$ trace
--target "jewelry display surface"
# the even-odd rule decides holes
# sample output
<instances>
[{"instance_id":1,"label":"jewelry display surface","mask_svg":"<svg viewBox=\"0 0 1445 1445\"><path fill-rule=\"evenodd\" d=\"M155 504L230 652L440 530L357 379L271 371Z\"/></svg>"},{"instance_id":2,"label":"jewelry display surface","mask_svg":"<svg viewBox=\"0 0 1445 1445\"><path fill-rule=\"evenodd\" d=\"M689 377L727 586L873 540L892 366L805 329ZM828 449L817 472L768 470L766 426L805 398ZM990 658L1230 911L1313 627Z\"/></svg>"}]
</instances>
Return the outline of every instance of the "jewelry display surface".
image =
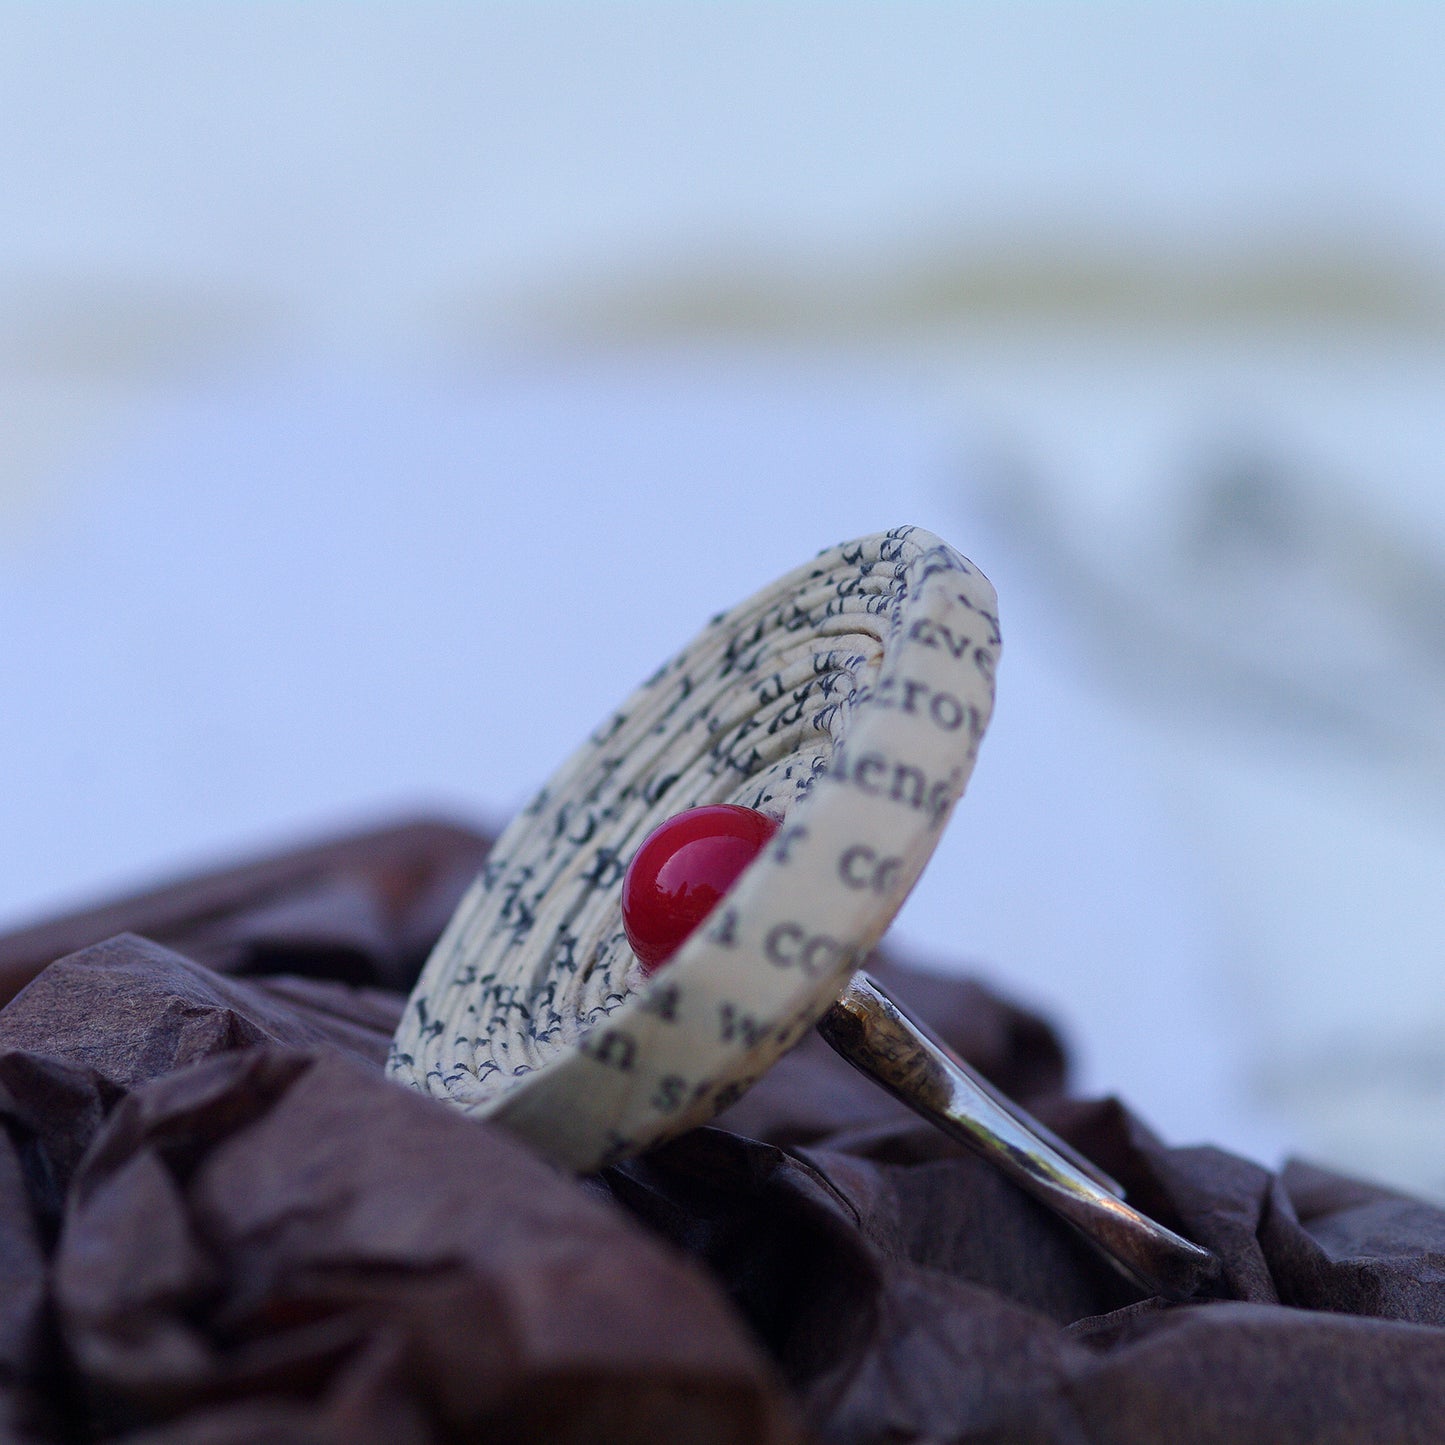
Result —
<instances>
[{"instance_id":1,"label":"jewelry display surface","mask_svg":"<svg viewBox=\"0 0 1445 1445\"><path fill-rule=\"evenodd\" d=\"M906 527L832 548L714 620L621 707L549 782L506 832L427 962L396 1035L389 1068L394 1077L501 1123L567 1168L591 1170L704 1121L737 1097L821 1016L885 929L921 871L965 785L991 712L999 642L994 590L974 566L928 531ZM645 977L625 940L616 897L630 852L664 819L693 806L726 801L780 818L779 832L716 912L657 976Z\"/></svg>"},{"instance_id":2,"label":"jewelry display surface","mask_svg":"<svg viewBox=\"0 0 1445 1445\"><path fill-rule=\"evenodd\" d=\"M179 1445L262 1438L393 1440L397 1418L433 1422L415 1438L654 1441L703 1437L732 1445L989 1437L1076 1441L1082 1416L1092 1437L1131 1444L1248 1439L1300 1445L1336 1440L1433 1440L1445 1406L1445 1323L1439 1279L1445 1212L1376 1185L1296 1162L1275 1173L1220 1147L1169 1146L1124 1102L1070 1096L1065 1052L1046 1022L971 982L874 955L881 992L937 1031L934 1052L907 1044L905 1063L957 1053L1222 1259L1221 1301L1204 1308L1145 1299L1000 1171L906 1113L878 1084L890 1045L875 1039L865 1082L814 1031L720 1119L583 1182L545 1164L505 1132L377 1077L412 981L489 849L484 833L442 821L398 819L386 826L206 872L0 938L10 985L27 984L0 1014L12 1130L34 1162L0 1178L11 1321L32 1340L3 1405L51 1406L93 1440L162 1438Z\"/></svg>"}]
</instances>

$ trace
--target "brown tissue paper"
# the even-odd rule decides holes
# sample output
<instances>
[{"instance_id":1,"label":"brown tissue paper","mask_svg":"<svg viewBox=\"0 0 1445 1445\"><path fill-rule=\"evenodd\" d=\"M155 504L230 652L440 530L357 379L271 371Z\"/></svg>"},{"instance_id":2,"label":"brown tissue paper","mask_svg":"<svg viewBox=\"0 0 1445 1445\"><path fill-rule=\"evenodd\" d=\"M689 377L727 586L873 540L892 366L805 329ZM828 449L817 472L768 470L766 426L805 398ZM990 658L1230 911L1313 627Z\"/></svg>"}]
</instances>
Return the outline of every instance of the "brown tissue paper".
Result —
<instances>
[{"instance_id":1,"label":"brown tissue paper","mask_svg":"<svg viewBox=\"0 0 1445 1445\"><path fill-rule=\"evenodd\" d=\"M569 1179L494 1128L383 1080L380 1064L411 978L487 848L483 836L448 824L389 827L186 882L0 939L0 975L21 991L0 1013L0 1439L184 1444L312 1441L890 1442L1445 1441L1445 1214L1422 1203L1300 1164L1277 1175L1212 1147L1168 1148L1119 1103L1069 1100L1058 1039L1043 1022L973 985L878 962L886 983L979 1068L1126 1184L1133 1202L1223 1256L1228 1298L1184 1307L1142 1298L1055 1218L808 1038L720 1120L588 1181Z\"/></svg>"}]
</instances>

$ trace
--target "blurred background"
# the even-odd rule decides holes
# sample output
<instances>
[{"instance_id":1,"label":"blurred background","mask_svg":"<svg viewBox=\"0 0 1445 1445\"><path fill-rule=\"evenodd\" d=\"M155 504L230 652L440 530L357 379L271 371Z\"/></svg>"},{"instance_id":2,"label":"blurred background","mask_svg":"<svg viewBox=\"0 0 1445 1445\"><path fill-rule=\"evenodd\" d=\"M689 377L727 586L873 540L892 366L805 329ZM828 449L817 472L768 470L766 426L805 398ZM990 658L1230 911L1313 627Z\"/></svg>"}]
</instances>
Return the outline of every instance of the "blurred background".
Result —
<instances>
[{"instance_id":1,"label":"blurred background","mask_svg":"<svg viewBox=\"0 0 1445 1445\"><path fill-rule=\"evenodd\" d=\"M1445 11L1371 5L347 5L0 5L0 926L247 852L418 806L500 822L606 711L709 616L830 543L906 521L928 526L975 560L998 586L1005 645L997 715L970 791L896 932L920 959L973 971L1056 1018L1076 1049L1081 1088L1118 1091L1174 1141L1211 1140L1272 1162L1291 1151L1445 1197Z\"/></svg>"}]
</instances>

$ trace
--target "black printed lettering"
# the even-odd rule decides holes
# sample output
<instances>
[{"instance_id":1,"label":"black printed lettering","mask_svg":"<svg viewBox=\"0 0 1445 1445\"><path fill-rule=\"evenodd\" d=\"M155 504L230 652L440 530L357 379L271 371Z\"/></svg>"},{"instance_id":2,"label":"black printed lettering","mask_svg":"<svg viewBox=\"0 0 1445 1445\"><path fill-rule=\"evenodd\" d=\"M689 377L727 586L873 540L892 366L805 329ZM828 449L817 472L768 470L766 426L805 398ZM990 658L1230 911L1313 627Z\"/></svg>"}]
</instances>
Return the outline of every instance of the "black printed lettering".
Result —
<instances>
[{"instance_id":1,"label":"black printed lettering","mask_svg":"<svg viewBox=\"0 0 1445 1445\"><path fill-rule=\"evenodd\" d=\"M764 953L769 961L780 967L791 967L797 960L797 945L806 937L805 932L797 923L783 922L773 926L764 938Z\"/></svg>"},{"instance_id":2,"label":"black printed lettering","mask_svg":"<svg viewBox=\"0 0 1445 1445\"><path fill-rule=\"evenodd\" d=\"M956 634L947 625L929 618L919 618L910 629L909 637L926 646L946 648L955 659L962 660L973 645L971 637Z\"/></svg>"},{"instance_id":3,"label":"black printed lettering","mask_svg":"<svg viewBox=\"0 0 1445 1445\"><path fill-rule=\"evenodd\" d=\"M604 1066L616 1069L624 1074L632 1072L635 1064L636 1042L631 1036L620 1030L609 1027L595 1038L584 1039L580 1047L582 1052Z\"/></svg>"},{"instance_id":4,"label":"black printed lettering","mask_svg":"<svg viewBox=\"0 0 1445 1445\"><path fill-rule=\"evenodd\" d=\"M719 1017L720 1037L723 1042L729 1042L739 1037L747 1047L754 1047L764 1036L766 1029L756 1018L741 1011L732 1003L724 1002L719 1005Z\"/></svg>"},{"instance_id":5,"label":"black printed lettering","mask_svg":"<svg viewBox=\"0 0 1445 1445\"><path fill-rule=\"evenodd\" d=\"M675 983L668 983L660 986L655 986L644 996L644 1000L639 1006L641 1011L651 1014L667 1022L674 1022L676 1018L677 1003L681 992Z\"/></svg>"},{"instance_id":6,"label":"black printed lettering","mask_svg":"<svg viewBox=\"0 0 1445 1445\"><path fill-rule=\"evenodd\" d=\"M903 865L903 858L895 856L881 857L867 845L857 844L845 849L839 860L839 874L845 885L856 890L869 890L882 894L889 892L895 885Z\"/></svg>"},{"instance_id":7,"label":"black printed lettering","mask_svg":"<svg viewBox=\"0 0 1445 1445\"><path fill-rule=\"evenodd\" d=\"M960 700L948 692L936 691L930 699L929 714L933 722L944 731L956 731L962 724L965 714L964 707Z\"/></svg>"},{"instance_id":8,"label":"black printed lettering","mask_svg":"<svg viewBox=\"0 0 1445 1445\"><path fill-rule=\"evenodd\" d=\"M888 796L894 802L906 802L909 807L919 811L924 805L924 800L927 789L927 781L921 770L911 765L899 763L894 766L891 785Z\"/></svg>"},{"instance_id":9,"label":"black printed lettering","mask_svg":"<svg viewBox=\"0 0 1445 1445\"><path fill-rule=\"evenodd\" d=\"M730 907L722 910L717 919L709 928L705 936L708 941L721 947L730 948L736 946L737 936L736 932L738 917L736 909Z\"/></svg>"},{"instance_id":10,"label":"black printed lettering","mask_svg":"<svg viewBox=\"0 0 1445 1445\"><path fill-rule=\"evenodd\" d=\"M874 775L887 772L888 762L882 755L875 753L868 753L860 757L852 769L852 780L858 789L870 795L877 795L881 789L881 785L869 781Z\"/></svg>"}]
</instances>

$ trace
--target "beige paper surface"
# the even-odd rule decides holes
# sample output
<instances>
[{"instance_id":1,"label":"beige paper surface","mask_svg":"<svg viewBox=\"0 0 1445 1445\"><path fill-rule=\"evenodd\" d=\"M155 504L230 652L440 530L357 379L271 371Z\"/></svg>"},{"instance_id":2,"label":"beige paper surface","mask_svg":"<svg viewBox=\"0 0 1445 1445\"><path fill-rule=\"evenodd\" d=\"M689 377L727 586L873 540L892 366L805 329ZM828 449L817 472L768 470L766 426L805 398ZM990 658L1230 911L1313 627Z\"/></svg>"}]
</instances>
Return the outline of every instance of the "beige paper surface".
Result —
<instances>
[{"instance_id":1,"label":"beige paper surface","mask_svg":"<svg viewBox=\"0 0 1445 1445\"><path fill-rule=\"evenodd\" d=\"M999 641L993 588L973 566L929 532L905 526L828 550L714 621L603 724L507 829L430 957L397 1031L389 1067L393 1077L504 1124L566 1167L588 1171L704 1121L738 1096L815 1022L887 926L924 865L965 785L992 708ZM643 975L623 935L618 902L623 872L640 842L662 821L690 807L735 802L782 818L778 834L704 925L658 974Z\"/></svg>"}]
</instances>

